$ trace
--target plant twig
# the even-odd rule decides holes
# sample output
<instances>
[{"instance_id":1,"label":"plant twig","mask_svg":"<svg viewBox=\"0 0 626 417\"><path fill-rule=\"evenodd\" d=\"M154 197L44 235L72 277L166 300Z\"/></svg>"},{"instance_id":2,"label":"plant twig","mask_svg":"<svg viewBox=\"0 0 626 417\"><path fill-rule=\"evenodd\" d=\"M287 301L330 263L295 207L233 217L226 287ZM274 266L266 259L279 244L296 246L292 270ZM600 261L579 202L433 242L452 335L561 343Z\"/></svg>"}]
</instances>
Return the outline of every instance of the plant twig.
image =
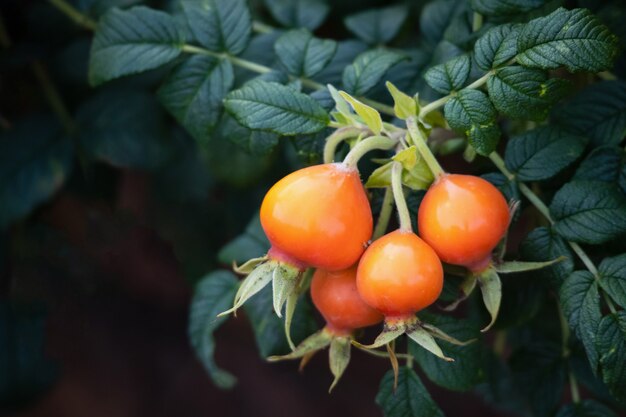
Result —
<instances>
[{"instance_id":1,"label":"plant twig","mask_svg":"<svg viewBox=\"0 0 626 417\"><path fill-rule=\"evenodd\" d=\"M386 187L381 208L375 229L371 240L376 240L384 235L388 227L394 203L393 192L391 187Z\"/></svg>"},{"instance_id":2,"label":"plant twig","mask_svg":"<svg viewBox=\"0 0 626 417\"><path fill-rule=\"evenodd\" d=\"M64 0L49 0L50 3L60 11L70 18L73 22L82 27L89 30L95 30L97 26L96 22L86 15L82 13L73 6Z\"/></svg>"},{"instance_id":3,"label":"plant twig","mask_svg":"<svg viewBox=\"0 0 626 417\"><path fill-rule=\"evenodd\" d=\"M570 353L569 347L570 329L561 307L558 298L556 302L557 306L561 330L562 342L562 355L563 359L568 360ZM568 374L570 390L571 390L572 401L577 405L580 401L580 396L578 384L577 380L568 362Z\"/></svg>"},{"instance_id":4,"label":"plant twig","mask_svg":"<svg viewBox=\"0 0 626 417\"><path fill-rule=\"evenodd\" d=\"M76 130L76 125L70 113L64 103L58 91L52 82L45 69L39 61L34 61L32 64L32 69L43 90L45 96L50 106L61 122L68 133L74 133Z\"/></svg>"},{"instance_id":5,"label":"plant twig","mask_svg":"<svg viewBox=\"0 0 626 417\"><path fill-rule=\"evenodd\" d=\"M404 232L412 232L412 224L410 215L404 194L401 177L402 173L402 164L399 162L393 162L392 171L392 187L395 203L399 217L400 230Z\"/></svg>"}]
</instances>

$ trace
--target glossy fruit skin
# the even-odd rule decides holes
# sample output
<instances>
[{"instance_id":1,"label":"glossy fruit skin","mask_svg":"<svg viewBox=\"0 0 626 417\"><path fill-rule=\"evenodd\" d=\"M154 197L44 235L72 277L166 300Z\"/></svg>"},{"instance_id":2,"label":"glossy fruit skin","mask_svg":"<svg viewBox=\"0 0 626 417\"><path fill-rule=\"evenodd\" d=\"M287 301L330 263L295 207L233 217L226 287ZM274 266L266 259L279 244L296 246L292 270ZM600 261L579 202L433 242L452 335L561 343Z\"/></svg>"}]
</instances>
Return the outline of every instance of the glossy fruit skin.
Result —
<instances>
[{"instance_id":1,"label":"glossy fruit skin","mask_svg":"<svg viewBox=\"0 0 626 417\"><path fill-rule=\"evenodd\" d=\"M359 263L357 273L357 288L363 300L372 307L383 313L386 319L411 315L435 302L441 293L443 286L443 270L442 265L434 250L414 233L397 230L386 235L375 241L364 253Z\"/></svg>"},{"instance_id":2,"label":"glossy fruit skin","mask_svg":"<svg viewBox=\"0 0 626 417\"><path fill-rule=\"evenodd\" d=\"M430 187L421 203L418 214L418 226L420 235L437 253L443 262L463 266L477 270L484 268L490 262L492 251L506 233L510 219L510 212L507 202L501 192L489 182L477 176L449 174L442 177Z\"/></svg>"},{"instance_id":3,"label":"glossy fruit skin","mask_svg":"<svg viewBox=\"0 0 626 417\"><path fill-rule=\"evenodd\" d=\"M357 270L356 265L348 269L337 271L316 270L311 282L311 296L314 304L327 322L327 326L337 333L348 333L352 330L373 325L382 321L382 314L368 305L361 299L356 286L356 276Z\"/></svg>"},{"instance_id":4,"label":"glossy fruit skin","mask_svg":"<svg viewBox=\"0 0 626 417\"><path fill-rule=\"evenodd\" d=\"M279 181L268 191L261 206L260 217L262 226L273 247L288 256L308 266L330 270L346 269L357 262L372 235L373 221L369 202L357 170L348 168L343 164L324 164L309 167L293 172Z\"/></svg>"}]
</instances>

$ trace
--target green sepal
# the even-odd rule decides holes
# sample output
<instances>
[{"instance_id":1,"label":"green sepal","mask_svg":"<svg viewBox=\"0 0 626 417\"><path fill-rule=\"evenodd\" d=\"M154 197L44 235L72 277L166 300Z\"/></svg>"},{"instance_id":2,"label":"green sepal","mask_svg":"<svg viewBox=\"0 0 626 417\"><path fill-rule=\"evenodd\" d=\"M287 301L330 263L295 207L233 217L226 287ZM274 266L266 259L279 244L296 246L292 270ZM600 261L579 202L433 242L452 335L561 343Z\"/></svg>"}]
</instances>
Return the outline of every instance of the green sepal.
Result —
<instances>
[{"instance_id":1,"label":"green sepal","mask_svg":"<svg viewBox=\"0 0 626 417\"><path fill-rule=\"evenodd\" d=\"M475 287L478 280L476 276L472 274L468 274L470 275L466 276L459 287L460 295L456 300L447 306L442 309L445 311L451 311L455 310L460 303L468 298L473 291Z\"/></svg>"},{"instance_id":2,"label":"green sepal","mask_svg":"<svg viewBox=\"0 0 626 417\"><path fill-rule=\"evenodd\" d=\"M386 86L389 92L392 96L394 101L394 109L395 115L399 118L403 120L407 119L408 117L417 116L419 113L419 106L417 100L401 91L393 84L389 81L386 81Z\"/></svg>"},{"instance_id":3,"label":"green sepal","mask_svg":"<svg viewBox=\"0 0 626 417\"><path fill-rule=\"evenodd\" d=\"M403 323L399 325L395 326L390 326L386 321L383 330L377 337L374 342L370 345L364 345L358 342L353 340L352 344L359 348L364 349L374 349L379 348L386 345L394 340L406 332L406 325Z\"/></svg>"},{"instance_id":4,"label":"green sepal","mask_svg":"<svg viewBox=\"0 0 626 417\"><path fill-rule=\"evenodd\" d=\"M295 290L288 295L286 300L285 311L284 329L286 338L292 351L296 349L295 345L291 337L291 324L298 300L301 294L309 288L314 269L309 268L303 275L296 286Z\"/></svg>"},{"instance_id":5,"label":"green sepal","mask_svg":"<svg viewBox=\"0 0 626 417\"><path fill-rule=\"evenodd\" d=\"M350 362L351 350L351 338L347 337L335 337L330 340L329 359L329 365L334 378L333 382L329 388L329 393L331 392L338 382Z\"/></svg>"},{"instance_id":6,"label":"green sepal","mask_svg":"<svg viewBox=\"0 0 626 417\"><path fill-rule=\"evenodd\" d=\"M348 125L356 124L354 119L353 114L350 109L350 106L346 100L340 95L338 90L333 86L331 84L327 84L327 87L335 103L336 112L331 113L337 122Z\"/></svg>"},{"instance_id":7,"label":"green sepal","mask_svg":"<svg viewBox=\"0 0 626 417\"><path fill-rule=\"evenodd\" d=\"M394 161L400 162L403 168L402 173L402 184L414 190L426 190L434 180L434 176L423 159L419 155L415 146L412 146L397 153L391 160L375 170L368 179L365 185L366 188L384 188L391 185L391 170Z\"/></svg>"},{"instance_id":8,"label":"green sepal","mask_svg":"<svg viewBox=\"0 0 626 417\"><path fill-rule=\"evenodd\" d=\"M499 273L513 273L530 271L542 269L546 267L550 266L567 259L564 255L560 257L550 261L540 262L531 262L515 261L505 262L500 264L494 265L494 269Z\"/></svg>"},{"instance_id":9,"label":"green sepal","mask_svg":"<svg viewBox=\"0 0 626 417\"><path fill-rule=\"evenodd\" d=\"M310 336L300 343L295 350L288 354L277 356L271 356L267 358L268 361L273 362L285 360L289 360L302 358L306 355L316 352L328 346L331 342L334 336L326 327Z\"/></svg>"},{"instance_id":10,"label":"green sepal","mask_svg":"<svg viewBox=\"0 0 626 417\"><path fill-rule=\"evenodd\" d=\"M452 344L460 346L466 346L476 341L478 339L472 339L465 341L461 341L449 335L440 329L433 325L426 323L420 323L421 327L430 333L433 337L438 338Z\"/></svg>"},{"instance_id":11,"label":"green sepal","mask_svg":"<svg viewBox=\"0 0 626 417\"><path fill-rule=\"evenodd\" d=\"M476 277L481 290L482 295L485 306L490 314L491 320L487 326L480 331L485 332L491 328L495 322L497 318L501 302L502 292L501 282L497 272L491 264L488 268L481 272L476 274Z\"/></svg>"},{"instance_id":12,"label":"green sepal","mask_svg":"<svg viewBox=\"0 0 626 417\"><path fill-rule=\"evenodd\" d=\"M268 260L267 255L262 257L254 258L247 261L243 264L239 266L233 261L233 271L237 273L247 275L251 273L258 266Z\"/></svg>"},{"instance_id":13,"label":"green sepal","mask_svg":"<svg viewBox=\"0 0 626 417\"><path fill-rule=\"evenodd\" d=\"M446 361L451 362L455 360L445 356L442 350L435 340L433 336L430 332L420 325L418 325L407 331L407 336L419 345L436 356Z\"/></svg>"},{"instance_id":14,"label":"green sepal","mask_svg":"<svg viewBox=\"0 0 626 417\"><path fill-rule=\"evenodd\" d=\"M276 315L280 318L282 318L282 309L289 295L295 292L298 282L302 275L300 270L290 265L278 263L278 264L274 269L272 273L273 305Z\"/></svg>"},{"instance_id":15,"label":"green sepal","mask_svg":"<svg viewBox=\"0 0 626 417\"><path fill-rule=\"evenodd\" d=\"M351 96L347 93L343 91L339 91L339 95L344 99L349 102L356 113L360 116L363 121L371 130L375 135L380 135L383 128L383 123L382 118L379 112L373 108L365 104Z\"/></svg>"}]
</instances>

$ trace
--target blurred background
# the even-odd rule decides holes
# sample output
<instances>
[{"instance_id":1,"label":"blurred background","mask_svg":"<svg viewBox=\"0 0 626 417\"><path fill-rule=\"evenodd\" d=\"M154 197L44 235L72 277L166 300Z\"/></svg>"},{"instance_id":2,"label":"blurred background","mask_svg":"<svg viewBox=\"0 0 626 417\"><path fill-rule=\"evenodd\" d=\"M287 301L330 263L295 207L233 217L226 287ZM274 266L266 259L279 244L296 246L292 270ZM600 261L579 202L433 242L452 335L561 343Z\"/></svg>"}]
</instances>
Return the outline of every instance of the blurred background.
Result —
<instances>
[{"instance_id":1,"label":"blurred background","mask_svg":"<svg viewBox=\"0 0 626 417\"><path fill-rule=\"evenodd\" d=\"M258 352L253 331L243 313L216 331L216 362L238 378L237 386L227 391L216 388L191 349L187 334L189 307L195 283L212 270L230 266L218 252L245 231L269 186L291 170L320 160L324 134L292 141L281 139L277 146L251 148L250 132L219 129L202 144L191 138L157 101L154 92L171 67L120 79L93 90L86 81L91 32L75 24L45 0L0 0L0 279L0 415L17 417L180 416L218 415L225 416L381 416L374 401L381 378L390 365L356 352L342 381L331 395L326 392L331 380L325 352L316 356L302 374L297 372L297 363L267 364ZM447 416L507 416L474 393L455 393L436 387L424 378L426 386ZM342 40L349 36L342 18L359 10L390 5L382 0L343 0L332 3L332 12L315 34ZM72 5L95 20L111 6L128 7L140 0L73 0ZM417 31L421 1L414 5L399 38L409 44ZM255 40L243 55L271 62L265 38ZM176 12L178 0L140 2ZM277 23L255 0L251 6L267 23ZM447 165L467 169L459 156L446 160ZM424 65L417 54L411 66ZM252 75L239 72L239 83ZM351 44L357 53L367 46Z\"/></svg>"}]
</instances>

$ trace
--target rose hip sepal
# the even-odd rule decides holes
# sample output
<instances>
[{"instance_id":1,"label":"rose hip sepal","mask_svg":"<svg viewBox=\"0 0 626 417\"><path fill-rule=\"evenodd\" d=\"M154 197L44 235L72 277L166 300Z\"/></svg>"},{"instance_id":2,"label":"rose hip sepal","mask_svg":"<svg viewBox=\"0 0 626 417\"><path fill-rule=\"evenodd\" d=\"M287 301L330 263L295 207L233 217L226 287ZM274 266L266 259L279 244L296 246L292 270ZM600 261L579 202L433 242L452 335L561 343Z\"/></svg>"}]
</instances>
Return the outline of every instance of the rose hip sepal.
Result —
<instances>
[{"instance_id":1,"label":"rose hip sepal","mask_svg":"<svg viewBox=\"0 0 626 417\"><path fill-rule=\"evenodd\" d=\"M303 168L288 175L276 183L265 195L260 212L261 225L272 246L266 257L251 260L235 270L249 274L241 284L234 301L233 307L219 315L233 313L250 298L271 282L273 287L273 303L276 314L280 317L285 300L297 298L295 292L306 268L320 268L333 271L346 269L358 261L372 235L373 221L368 199L356 168L342 163L330 163Z\"/></svg>"},{"instance_id":2,"label":"rose hip sepal","mask_svg":"<svg viewBox=\"0 0 626 417\"><path fill-rule=\"evenodd\" d=\"M330 387L329 392L334 388L350 361L350 349L353 338L354 330L380 323L383 318L382 314L366 304L359 296L356 286L356 266L340 271L326 271L318 269L313 276L311 283L311 297L316 308L325 319L326 325L323 329L308 337L288 355L268 357L268 361L276 361L302 358L301 369L314 353L329 346L329 363L334 379Z\"/></svg>"},{"instance_id":3,"label":"rose hip sepal","mask_svg":"<svg viewBox=\"0 0 626 417\"><path fill-rule=\"evenodd\" d=\"M373 349L387 345L404 333L422 347L446 361L453 361L444 355L434 338L438 338L454 344L464 345L472 341L461 342L433 326L420 321L414 314L433 304L439 296L443 287L443 269L440 261L432 248L411 231L396 230L375 241L364 253L359 263L357 275L357 287L360 295L367 304L384 314L385 318L383 331L371 345L362 345L355 341L352 342L360 348Z\"/></svg>"}]
</instances>

